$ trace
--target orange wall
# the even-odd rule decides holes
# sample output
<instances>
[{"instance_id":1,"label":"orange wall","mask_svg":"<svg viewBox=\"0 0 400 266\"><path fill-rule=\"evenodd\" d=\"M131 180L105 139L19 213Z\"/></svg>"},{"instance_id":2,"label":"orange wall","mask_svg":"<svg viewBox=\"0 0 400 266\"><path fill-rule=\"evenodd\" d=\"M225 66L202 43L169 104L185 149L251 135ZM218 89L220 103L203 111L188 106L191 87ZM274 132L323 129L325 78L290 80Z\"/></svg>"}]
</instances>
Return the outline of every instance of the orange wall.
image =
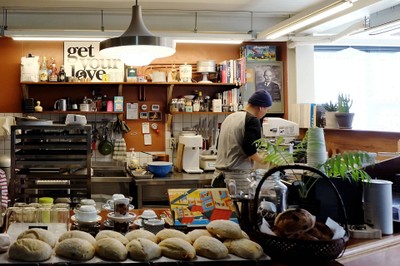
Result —
<instances>
[{"instance_id":1,"label":"orange wall","mask_svg":"<svg viewBox=\"0 0 400 266\"><path fill-rule=\"evenodd\" d=\"M45 56L49 59L54 58L58 66L63 64L63 42L57 41L15 41L7 37L0 37L0 56L1 60L0 69L0 113L11 112L22 112L22 94L21 87L19 83L20 77L20 63L21 57L28 55L30 53L41 58ZM182 64L186 62L189 64L196 64L197 60L201 59L203 60L212 59L218 62L225 60L239 57L239 49L240 45L228 45L224 44L219 45L213 44L177 44L177 52L173 56L161 59L155 60L152 66L144 67L145 68L157 67L157 65L161 65Z\"/></svg>"}]
</instances>

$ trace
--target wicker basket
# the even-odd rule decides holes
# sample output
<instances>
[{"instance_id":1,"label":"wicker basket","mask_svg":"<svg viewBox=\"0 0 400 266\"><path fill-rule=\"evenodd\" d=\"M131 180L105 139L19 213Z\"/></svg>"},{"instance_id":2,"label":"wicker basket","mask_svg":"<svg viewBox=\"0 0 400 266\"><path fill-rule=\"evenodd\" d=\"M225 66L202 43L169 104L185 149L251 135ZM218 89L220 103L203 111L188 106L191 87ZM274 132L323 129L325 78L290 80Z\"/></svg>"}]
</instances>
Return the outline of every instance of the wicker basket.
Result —
<instances>
[{"instance_id":1,"label":"wicker basket","mask_svg":"<svg viewBox=\"0 0 400 266\"><path fill-rule=\"evenodd\" d=\"M342 224L346 233L343 238L327 241L303 240L283 238L267 234L260 231L258 226L261 218L258 216L257 212L259 200L255 200L255 205L253 209L253 216L252 220L255 221L253 230L250 232L252 239L259 243L263 248L265 253L274 260L286 262L295 262L298 264L314 262L318 263L331 261L336 259L343 254L349 237L346 212L341 196L335 186L326 175L317 169L311 167L300 165L287 165L283 166L279 166L269 170L264 176L260 182L256 190L255 199L259 199L260 192L262 185L271 174L287 170L302 170L313 173L318 175L328 182L333 190L334 190L341 208L339 208L344 221L337 221Z\"/></svg>"}]
</instances>

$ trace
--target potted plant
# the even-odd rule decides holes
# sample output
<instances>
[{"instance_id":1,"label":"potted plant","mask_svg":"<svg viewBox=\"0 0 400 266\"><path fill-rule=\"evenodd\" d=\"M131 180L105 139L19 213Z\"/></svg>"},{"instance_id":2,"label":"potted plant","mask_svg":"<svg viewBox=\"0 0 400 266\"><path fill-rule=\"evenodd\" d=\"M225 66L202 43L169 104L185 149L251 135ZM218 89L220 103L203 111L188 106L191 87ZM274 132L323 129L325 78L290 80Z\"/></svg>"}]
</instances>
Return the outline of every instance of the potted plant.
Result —
<instances>
[{"instance_id":1,"label":"potted plant","mask_svg":"<svg viewBox=\"0 0 400 266\"><path fill-rule=\"evenodd\" d=\"M349 223L354 224L363 222L362 195L362 182L368 181L372 178L363 169L364 162L369 161L370 157L368 153L363 151L348 151L343 153L334 155L321 164L316 168L325 173L336 186L343 199ZM338 204L335 204L335 196L329 188L328 182L318 182L319 178L314 176L294 171L288 174L297 180L291 184L296 184L295 190L292 189L292 200L309 205L304 207L316 215L322 217L330 217L334 220L338 214L337 209ZM265 138L257 140L258 148L264 151L265 155L263 159L264 163L269 163L271 167L278 166L296 164L299 157L304 159L307 148L307 131L301 143L293 148L293 153L289 153L284 146L281 146L283 138L278 138L274 143Z\"/></svg>"},{"instance_id":2,"label":"potted plant","mask_svg":"<svg viewBox=\"0 0 400 266\"><path fill-rule=\"evenodd\" d=\"M339 128L347 129L351 129L354 115L354 113L350 113L350 108L352 107L353 101L350 97L349 95L339 94L338 97L338 111L335 115L339 126Z\"/></svg>"},{"instance_id":3,"label":"potted plant","mask_svg":"<svg viewBox=\"0 0 400 266\"><path fill-rule=\"evenodd\" d=\"M338 106L337 102L333 103L331 100L330 102L323 103L322 106L325 110L325 128L339 128L336 117L336 113L338 110Z\"/></svg>"}]
</instances>

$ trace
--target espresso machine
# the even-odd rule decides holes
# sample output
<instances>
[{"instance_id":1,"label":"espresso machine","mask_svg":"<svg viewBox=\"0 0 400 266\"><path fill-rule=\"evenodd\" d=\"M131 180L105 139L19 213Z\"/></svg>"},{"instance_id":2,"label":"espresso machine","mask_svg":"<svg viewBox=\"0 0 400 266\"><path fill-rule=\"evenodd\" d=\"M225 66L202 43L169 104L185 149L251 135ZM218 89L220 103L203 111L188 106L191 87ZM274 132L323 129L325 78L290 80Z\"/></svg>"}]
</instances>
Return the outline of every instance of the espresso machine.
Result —
<instances>
[{"instance_id":1,"label":"espresso machine","mask_svg":"<svg viewBox=\"0 0 400 266\"><path fill-rule=\"evenodd\" d=\"M201 135L182 135L180 136L179 137L179 143L180 143L184 144L184 148L182 158L182 167L185 172L190 173L202 173L203 171L200 167L200 153L202 149L203 140Z\"/></svg>"}]
</instances>

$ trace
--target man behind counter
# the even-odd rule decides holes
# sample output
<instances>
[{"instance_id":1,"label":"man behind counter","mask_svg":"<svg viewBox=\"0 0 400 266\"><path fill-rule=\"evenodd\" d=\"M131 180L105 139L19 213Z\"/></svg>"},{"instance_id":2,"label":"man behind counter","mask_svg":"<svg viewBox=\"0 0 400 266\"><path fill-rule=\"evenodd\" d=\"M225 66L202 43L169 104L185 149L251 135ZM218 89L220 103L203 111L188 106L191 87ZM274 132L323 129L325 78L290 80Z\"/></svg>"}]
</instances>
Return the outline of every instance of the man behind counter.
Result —
<instances>
[{"instance_id":1,"label":"man behind counter","mask_svg":"<svg viewBox=\"0 0 400 266\"><path fill-rule=\"evenodd\" d=\"M248 179L250 173L253 169L253 162L262 163L262 158L257 152L257 148L254 144L255 141L261 138L261 126L260 119L264 117L272 103L271 95L266 90L257 90L250 97L244 111L235 112L226 117L222 124L217 146L217 151L216 168L212 185L213 187L222 186L216 184L220 180L219 176L223 173L225 178L225 183L229 184L232 179L236 185L236 195L241 191L247 194L250 183Z\"/></svg>"}]
</instances>

